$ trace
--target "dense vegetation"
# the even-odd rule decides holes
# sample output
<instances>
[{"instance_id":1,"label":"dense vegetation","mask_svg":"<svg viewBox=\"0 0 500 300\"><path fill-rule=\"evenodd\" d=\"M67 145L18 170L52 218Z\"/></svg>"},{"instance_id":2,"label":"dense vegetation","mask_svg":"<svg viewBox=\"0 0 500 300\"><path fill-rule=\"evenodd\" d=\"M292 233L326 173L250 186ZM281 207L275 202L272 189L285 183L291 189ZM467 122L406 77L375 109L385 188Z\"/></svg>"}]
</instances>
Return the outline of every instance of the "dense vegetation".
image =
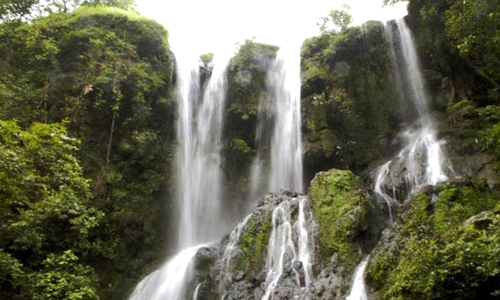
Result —
<instances>
[{"instance_id":1,"label":"dense vegetation","mask_svg":"<svg viewBox=\"0 0 500 300\"><path fill-rule=\"evenodd\" d=\"M55 13L28 23L13 21L0 24L0 117L15 122L2 124L5 153L2 162L15 162L20 165L2 165L2 176L16 184L2 183L2 204L9 213L2 218L2 226L8 226L10 233L1 235L2 269L0 284L3 298L41 297L24 295L32 290L47 299L88 299L100 296L106 299L123 299L143 272L143 268L163 256L166 236L161 222L165 220L163 198L166 194L173 146L173 105L171 91L174 61L168 45L166 30L155 22L115 8L87 7L71 13ZM25 196L10 200L7 195L15 195L17 190L25 192ZM77 277L68 284L60 280L65 274ZM13 228L21 229L28 226L31 235L19 231L14 235ZM59 261L69 266L62 269L52 268ZM74 231L55 232L69 226L73 223ZM22 236L26 245L13 243ZM52 212L55 202L63 205ZM32 280L43 286L29 286ZM49 293L44 289L54 289L54 295ZM34 188L27 188L31 179ZM73 138L80 140L77 148ZM73 243L66 242L73 237Z\"/></svg>"},{"instance_id":2,"label":"dense vegetation","mask_svg":"<svg viewBox=\"0 0 500 300\"><path fill-rule=\"evenodd\" d=\"M106 236L95 236L95 229L103 221L104 213L92 205L89 183L83 176L83 171L74 154L78 148L78 141L69 137L63 125L34 123L27 130L23 130L13 121L0 121L0 194L2 198L0 205L0 215L3 223L0 229L0 297L4 299L97 299L95 271L85 262L96 254L106 255Z\"/></svg>"},{"instance_id":3,"label":"dense vegetation","mask_svg":"<svg viewBox=\"0 0 500 300\"><path fill-rule=\"evenodd\" d=\"M384 243L379 244L369 268L368 277L371 285L381 292L380 299L496 299L500 294L500 259L500 207L499 195L489 190L484 181L479 180L474 182L450 183L420 194L409 201L398 225Z\"/></svg>"},{"instance_id":4,"label":"dense vegetation","mask_svg":"<svg viewBox=\"0 0 500 300\"><path fill-rule=\"evenodd\" d=\"M306 156L306 167L310 171L309 178L320 170L325 170L331 167L346 168L359 172L366 169L369 163L387 154L390 142L398 132L398 126L401 120L396 91L387 83L390 79L390 57L382 26L377 22L370 22L360 27L352 27L339 32L329 31L305 41L302 51L302 60L304 75L302 90L303 105L306 111L304 125Z\"/></svg>"},{"instance_id":5,"label":"dense vegetation","mask_svg":"<svg viewBox=\"0 0 500 300\"><path fill-rule=\"evenodd\" d=\"M480 177L486 181L467 179L437 187L412 198L401 209L400 216L394 225L386 230L373 253L368 272L368 283L376 299L497 299L499 295L498 287L500 283L498 253L499 249L498 222L498 181L500 108L499 104L500 44L498 35L500 7L498 1L411 0L408 5L409 15L406 20L414 32L433 108L443 138L448 141L446 150L453 163L456 173L463 176ZM306 142L306 163L311 175L332 166L350 169L361 175L366 175L392 150L398 149L396 134L400 129L404 110L397 101L397 94L390 86L388 47L382 33L382 25L368 22L360 28L346 28L337 24L333 30L323 29L320 36L307 40L303 47L303 105L306 111L304 127ZM330 200L316 208L316 216L320 224L337 212L324 213L335 199L343 196L345 192L336 191ZM343 235L350 230L341 230L336 239L328 239L338 255L350 249L348 244L342 244ZM335 234L343 225L319 228L319 239L325 239L326 233ZM346 203L338 203L335 207L342 210ZM335 190L337 184L333 182L329 185ZM335 221L342 222L342 213ZM331 13L329 19L339 15Z\"/></svg>"},{"instance_id":6,"label":"dense vegetation","mask_svg":"<svg viewBox=\"0 0 500 300\"><path fill-rule=\"evenodd\" d=\"M354 243L357 236L369 226L369 207L368 203L364 197L361 182L352 172L348 171L330 170L332 171L318 173L311 183L310 194L313 210L319 225L318 240L321 252L321 257L328 261L331 256L336 254L349 273L353 271L356 265L361 259L361 255Z\"/></svg>"}]
</instances>

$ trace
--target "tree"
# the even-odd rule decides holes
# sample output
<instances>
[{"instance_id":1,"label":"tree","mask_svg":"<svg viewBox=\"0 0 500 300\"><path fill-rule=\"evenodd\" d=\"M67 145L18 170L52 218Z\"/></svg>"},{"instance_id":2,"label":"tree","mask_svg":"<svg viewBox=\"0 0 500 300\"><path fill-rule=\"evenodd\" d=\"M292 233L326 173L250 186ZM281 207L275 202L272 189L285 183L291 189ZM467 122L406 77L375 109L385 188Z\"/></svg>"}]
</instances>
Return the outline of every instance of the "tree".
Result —
<instances>
[{"instance_id":1,"label":"tree","mask_svg":"<svg viewBox=\"0 0 500 300\"><path fill-rule=\"evenodd\" d=\"M65 127L61 124L34 124L27 130L23 130L13 121L0 121L0 200L0 288L0 299L97 299L93 269L79 260L85 256L100 251L90 236L103 217L103 213L92 206L90 200L89 182L83 176L83 171L74 155L77 150L78 141L68 136Z\"/></svg>"},{"instance_id":2,"label":"tree","mask_svg":"<svg viewBox=\"0 0 500 300\"><path fill-rule=\"evenodd\" d=\"M336 32L341 31L345 31L349 26L352 22L352 17L349 12L350 6L346 4L342 4L337 10L332 10L328 16L320 18L320 22L317 24L319 27L321 33L332 32ZM334 26L330 29L331 24Z\"/></svg>"},{"instance_id":3,"label":"tree","mask_svg":"<svg viewBox=\"0 0 500 300\"><path fill-rule=\"evenodd\" d=\"M383 4L385 5L383 6L392 5L393 5L397 3L403 2L407 2L409 0L384 0Z\"/></svg>"},{"instance_id":4,"label":"tree","mask_svg":"<svg viewBox=\"0 0 500 300\"><path fill-rule=\"evenodd\" d=\"M76 10L81 6L105 6L114 7L126 10L136 11L136 4L134 0L66 0L0 0L0 20L8 21L11 20L16 20L35 19L48 13L68 12Z\"/></svg>"},{"instance_id":5,"label":"tree","mask_svg":"<svg viewBox=\"0 0 500 300\"><path fill-rule=\"evenodd\" d=\"M64 119L68 134L81 140L80 151L76 154L84 170L85 177L91 179L92 203L107 215L100 223L98 238L102 241L99 251L91 251L91 258L83 257L76 251L80 264L91 261L99 280L100 294L104 299L124 299L142 275L142 267L165 255L166 237L164 230L164 207L173 203L166 201L170 166L175 148L174 105L171 92L175 83L174 58L169 49L166 29L156 22L132 13L108 7L94 7L84 6L75 12L54 14L28 22L0 22L0 119L9 120L16 119L20 127L29 129L33 122L59 123ZM12 299L0 295L0 299ZM61 252L53 254L60 258Z\"/></svg>"},{"instance_id":6,"label":"tree","mask_svg":"<svg viewBox=\"0 0 500 300\"><path fill-rule=\"evenodd\" d=\"M468 60L469 64L474 66L477 72L497 88L500 88L500 6L500 2L496 0L476 0L474 1L455 1L451 7L446 13L446 31L448 35L452 40L454 45L458 50L461 56Z\"/></svg>"},{"instance_id":7,"label":"tree","mask_svg":"<svg viewBox=\"0 0 500 300\"><path fill-rule=\"evenodd\" d=\"M41 2L38 0L0 0L0 20L20 19L27 16L31 14L33 7L39 4Z\"/></svg>"},{"instance_id":8,"label":"tree","mask_svg":"<svg viewBox=\"0 0 500 300\"><path fill-rule=\"evenodd\" d=\"M130 10L135 11L137 6L134 0L84 0L81 4L81 5L86 6L107 6L114 7L126 10ZM80 0L76 1L80 2Z\"/></svg>"}]
</instances>

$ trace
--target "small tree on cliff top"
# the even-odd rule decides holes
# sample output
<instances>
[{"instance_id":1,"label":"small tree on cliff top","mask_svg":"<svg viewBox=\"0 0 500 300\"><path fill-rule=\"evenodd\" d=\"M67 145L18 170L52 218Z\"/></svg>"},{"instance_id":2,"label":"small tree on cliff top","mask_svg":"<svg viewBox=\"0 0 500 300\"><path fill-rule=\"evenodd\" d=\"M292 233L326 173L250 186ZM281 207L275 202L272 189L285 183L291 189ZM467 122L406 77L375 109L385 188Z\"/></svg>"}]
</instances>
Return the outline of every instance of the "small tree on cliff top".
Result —
<instances>
[{"instance_id":1,"label":"small tree on cliff top","mask_svg":"<svg viewBox=\"0 0 500 300\"><path fill-rule=\"evenodd\" d=\"M346 4L342 4L337 10L332 10L328 16L320 18L318 25L321 33L345 31L349 26L352 22L352 17L349 12L350 6Z\"/></svg>"}]
</instances>

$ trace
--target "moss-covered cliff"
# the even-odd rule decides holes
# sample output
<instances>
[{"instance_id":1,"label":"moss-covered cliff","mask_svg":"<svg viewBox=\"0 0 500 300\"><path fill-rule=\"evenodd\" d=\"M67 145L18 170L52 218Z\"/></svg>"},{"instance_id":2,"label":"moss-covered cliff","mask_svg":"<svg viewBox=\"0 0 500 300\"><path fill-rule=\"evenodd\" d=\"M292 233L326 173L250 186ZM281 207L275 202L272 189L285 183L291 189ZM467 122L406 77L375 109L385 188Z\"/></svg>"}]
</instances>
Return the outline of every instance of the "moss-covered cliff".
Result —
<instances>
[{"instance_id":1,"label":"moss-covered cliff","mask_svg":"<svg viewBox=\"0 0 500 300\"><path fill-rule=\"evenodd\" d=\"M75 154L84 170L85 178L90 179L91 206L106 214L89 234L93 248L85 253L74 251L77 257L85 256L85 264L95 269L99 294L102 299L123 299L146 270L151 263L165 255L166 240L164 211L171 159L174 148L174 104L172 98L174 58L169 49L168 33L160 24L131 12L102 7L98 8L83 8L73 13L60 13L37 19L30 23L6 22L0 24L0 51L5 54L0 56L0 118L9 120L15 118L22 128L29 128L33 122L62 123L67 127L69 136L81 140L80 150ZM0 289L10 290L3 280ZM9 299L14 299L16 294L7 294ZM46 226L58 226L50 223Z\"/></svg>"},{"instance_id":2,"label":"moss-covered cliff","mask_svg":"<svg viewBox=\"0 0 500 300\"><path fill-rule=\"evenodd\" d=\"M247 190L249 186L249 171L251 164L257 153L256 134L257 129L259 104L265 105L267 98L267 75L272 62L276 56L278 47L254 42L247 39L244 44L240 45L234 56L229 63L227 77L228 84L227 89L227 105L225 118L224 140L225 174L229 181L229 197L235 199L248 200L241 192Z\"/></svg>"},{"instance_id":3,"label":"moss-covered cliff","mask_svg":"<svg viewBox=\"0 0 500 300\"><path fill-rule=\"evenodd\" d=\"M319 172L311 182L309 193L313 212L318 224L317 243L319 248L316 269L318 273L318 282L325 278L338 278L322 292L316 292L317 296L321 295L322 299L336 298L346 293L356 265L366 256L370 253L380 237L382 231L386 225L385 217L381 204L376 199L369 196L359 178L350 171L334 170L326 172Z\"/></svg>"},{"instance_id":4,"label":"moss-covered cliff","mask_svg":"<svg viewBox=\"0 0 500 300\"><path fill-rule=\"evenodd\" d=\"M400 217L394 227L387 229L377 248L373 252L367 275L368 283L374 290L377 299L497 299L500 292L500 259L500 211L498 193L490 191L485 182L479 180L472 182L462 182L448 183L428 190L414 197L407 202Z\"/></svg>"},{"instance_id":5,"label":"moss-covered cliff","mask_svg":"<svg viewBox=\"0 0 500 300\"><path fill-rule=\"evenodd\" d=\"M303 87L302 85L303 125L306 175L309 179L318 171L327 169L333 166L338 168L349 169L357 173L364 171L374 161L383 157L391 152L390 143L397 133L401 122L401 113L396 91L391 83L389 46L385 39L382 24L378 22L369 22L362 26L350 28L339 33L326 33L305 41L302 50Z\"/></svg>"}]
</instances>

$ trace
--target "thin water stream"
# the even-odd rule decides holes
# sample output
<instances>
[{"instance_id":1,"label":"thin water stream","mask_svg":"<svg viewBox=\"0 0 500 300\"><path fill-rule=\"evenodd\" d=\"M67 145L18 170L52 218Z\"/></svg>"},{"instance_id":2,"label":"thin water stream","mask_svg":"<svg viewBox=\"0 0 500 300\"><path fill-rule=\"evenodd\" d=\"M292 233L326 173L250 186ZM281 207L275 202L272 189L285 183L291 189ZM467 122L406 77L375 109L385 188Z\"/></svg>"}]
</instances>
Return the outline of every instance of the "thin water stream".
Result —
<instances>
[{"instance_id":1,"label":"thin water stream","mask_svg":"<svg viewBox=\"0 0 500 300\"><path fill-rule=\"evenodd\" d=\"M262 300L273 299L273 293L277 288L285 270L285 265L290 265L295 275L296 286L302 288L302 295L296 295L303 299L307 299L307 290L312 278L313 241L310 233L314 224L312 219L308 198L300 196L292 200L283 202L276 207L272 214L272 229L268 247L266 286L266 290ZM292 211L296 209L298 205L298 217L296 221L293 220ZM300 262L298 270L294 264L295 261Z\"/></svg>"},{"instance_id":2,"label":"thin water stream","mask_svg":"<svg viewBox=\"0 0 500 300\"><path fill-rule=\"evenodd\" d=\"M412 34L404 19L388 22L384 26L385 35L390 45L390 51L394 78L399 96L403 101L409 112L407 118L410 125L400 135L403 142L403 148L396 157L379 167L375 175L374 191L382 199L388 203L389 207L394 204L405 200L426 185L433 185L448 179L444 171L446 159L442 150L442 141L438 140L436 126L429 109L429 99L424 82L422 72ZM396 187L402 187L404 191L399 193L395 192ZM397 199L403 194L405 199Z\"/></svg>"},{"instance_id":3,"label":"thin water stream","mask_svg":"<svg viewBox=\"0 0 500 300\"><path fill-rule=\"evenodd\" d=\"M370 257L366 257L368 258L363 259L361 263L358 265L354 274L350 292L346 299L347 300L368 300L365 283L364 277L368 263Z\"/></svg>"}]
</instances>

